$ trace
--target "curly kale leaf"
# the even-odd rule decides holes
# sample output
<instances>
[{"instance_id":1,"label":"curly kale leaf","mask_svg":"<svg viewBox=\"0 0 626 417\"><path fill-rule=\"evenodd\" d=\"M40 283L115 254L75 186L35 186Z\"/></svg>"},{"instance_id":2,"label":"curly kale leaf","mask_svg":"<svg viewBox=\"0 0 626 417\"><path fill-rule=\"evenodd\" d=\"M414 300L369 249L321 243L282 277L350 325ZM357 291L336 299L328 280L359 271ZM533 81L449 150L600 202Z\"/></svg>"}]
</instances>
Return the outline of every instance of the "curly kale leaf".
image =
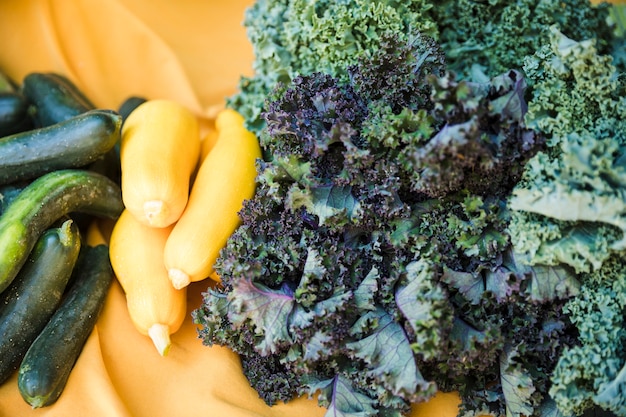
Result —
<instances>
[{"instance_id":1,"label":"curly kale leaf","mask_svg":"<svg viewBox=\"0 0 626 417\"><path fill-rule=\"evenodd\" d=\"M626 382L624 369L626 365L624 348L626 341L626 333L624 324L626 295L626 266L620 256L612 256L599 270L583 275L583 284L580 294L568 302L564 310L578 329L578 340L563 351L551 378L550 395L563 413L581 414L595 406L619 415L626 413L626 403L622 394Z\"/></svg>"},{"instance_id":2,"label":"curly kale leaf","mask_svg":"<svg viewBox=\"0 0 626 417\"><path fill-rule=\"evenodd\" d=\"M582 136L590 135L599 140L607 139L622 144L626 139L626 127L624 120L626 113L626 98L623 93L626 88L626 79L620 77L612 56L598 48L598 39L593 36L575 40L567 36L552 25L548 31L549 37L543 46L524 59L524 72L533 85L526 121L529 127L542 131L548 139L548 144L558 152L558 142L566 141L568 135L575 134Z\"/></svg>"},{"instance_id":3,"label":"curly kale leaf","mask_svg":"<svg viewBox=\"0 0 626 417\"><path fill-rule=\"evenodd\" d=\"M500 369L503 394L506 401L506 415L509 416L519 417L532 415L537 405L537 399L532 397L536 392L535 386L534 388L532 375L516 360L518 354L515 346L506 346L500 355Z\"/></svg>"},{"instance_id":4,"label":"curly kale leaf","mask_svg":"<svg viewBox=\"0 0 626 417\"><path fill-rule=\"evenodd\" d=\"M384 386L393 394L414 401L430 398L434 393L437 387L431 382L426 382L417 367L408 338L401 325L388 313L380 308L363 314L354 324L350 333L357 339L346 344L349 356L354 359L366 362L366 376Z\"/></svg>"},{"instance_id":5,"label":"curly kale leaf","mask_svg":"<svg viewBox=\"0 0 626 417\"><path fill-rule=\"evenodd\" d=\"M494 297L497 302L503 302L513 295L521 293L525 294L529 301L541 303L557 299L567 299L578 294L580 283L572 269L562 265L554 266L542 265L528 266L523 257L509 252L503 254L501 263L492 269L486 269L472 273L444 268L442 280L460 292L468 302L475 305L480 303L483 297L487 295Z\"/></svg>"},{"instance_id":6,"label":"curly kale leaf","mask_svg":"<svg viewBox=\"0 0 626 417\"><path fill-rule=\"evenodd\" d=\"M416 190L437 198L464 189L479 195L500 195L497 180L504 191L520 179L523 162L541 146L543 138L524 128L523 121L526 104L523 97L526 84L520 72L510 71L482 84L456 82L451 72L438 78L431 75L428 79L432 86L433 113L439 130L427 140L422 140L422 146L416 147L406 156L418 177L414 181Z\"/></svg>"},{"instance_id":7,"label":"curly kale leaf","mask_svg":"<svg viewBox=\"0 0 626 417\"><path fill-rule=\"evenodd\" d=\"M585 0L546 1L538 0L525 0L513 2L502 0L481 1L461 0L448 0L434 3L428 14L437 24L439 34L438 39L446 53L446 57L451 67L461 78L479 81L485 77L489 78L510 69L521 70L522 62L526 56L532 55L546 43L549 37L549 27L554 25L570 38L581 40L596 37L603 52L607 52L613 36L610 28L605 22L607 18L609 5L605 4L596 6Z\"/></svg>"},{"instance_id":8,"label":"curly kale leaf","mask_svg":"<svg viewBox=\"0 0 626 417\"><path fill-rule=\"evenodd\" d=\"M299 75L307 75L317 72L324 72L344 81L348 79L348 69L364 56L368 56L380 47L380 40L383 35L394 34L403 38L413 29L432 36L436 32L435 23L424 15L431 6L424 0L397 1L393 0L371 1L367 0L332 1L328 0L312 2L305 0L259 0L246 10L243 22L254 51L253 76L241 78L239 85L239 92L228 99L228 105L244 115L248 128L258 134L266 124L261 115L265 110L266 98L278 83L287 84Z\"/></svg>"},{"instance_id":9,"label":"curly kale leaf","mask_svg":"<svg viewBox=\"0 0 626 417\"><path fill-rule=\"evenodd\" d=\"M229 321L237 328L241 327L249 320L253 323L251 327L257 335L263 336L254 348L261 354L276 353L280 346L290 345L293 341L288 330L288 319L294 307L294 301L293 292L285 285L280 290L273 290L245 279L237 282L229 294L230 300L228 314Z\"/></svg>"},{"instance_id":10,"label":"curly kale leaf","mask_svg":"<svg viewBox=\"0 0 626 417\"><path fill-rule=\"evenodd\" d=\"M429 360L438 355L439 348L452 329L454 312L448 301L446 292L436 281L437 274L433 267L422 261L416 261L407 265L406 282L400 284L395 293L396 304L410 327L413 340L413 351L425 360Z\"/></svg>"},{"instance_id":11,"label":"curly kale leaf","mask_svg":"<svg viewBox=\"0 0 626 417\"><path fill-rule=\"evenodd\" d=\"M564 304L579 292L580 284L575 273L569 268L538 265L528 267L523 258L511 252L504 252L500 261L488 269L484 267L473 273L445 268L441 278L448 286L457 316L450 336L448 349L463 360L459 364L449 359L443 367L441 363L435 372L445 374L445 386L461 392L463 416L473 410L496 415L506 414L507 410L535 410L528 415L537 415L539 407L547 397L551 372L564 346L575 343L575 335L571 334L571 324L562 311ZM513 365L505 367L494 358L498 358ZM475 389L478 385L490 388L482 392ZM532 392L526 401L519 402L520 397L527 398L525 393ZM508 359L507 352L514 352L514 359ZM467 369L476 370L470 374L469 379Z\"/></svg>"},{"instance_id":12,"label":"curly kale leaf","mask_svg":"<svg viewBox=\"0 0 626 417\"><path fill-rule=\"evenodd\" d=\"M552 32L552 49L550 53L537 53L536 71L528 71L536 80L526 119L534 126L545 133L548 139L548 148L531 159L525 167L525 171L510 200L512 215L510 231L516 250L527 255L530 263L567 264L581 272L598 269L611 253L622 251L626 244L624 217L626 213L624 190L626 179L623 144L626 139L626 99L623 95L624 81L618 77L609 57L598 54L592 41L575 42L556 32Z\"/></svg>"},{"instance_id":13,"label":"curly kale leaf","mask_svg":"<svg viewBox=\"0 0 626 417\"><path fill-rule=\"evenodd\" d=\"M371 398L358 392L355 392L349 379L342 376L336 376L327 380L308 382L308 389L312 392L319 392L319 400L321 405L327 407L327 412L325 416L349 417L354 416L373 416L377 414L377 410L375 407L375 401Z\"/></svg>"}]
</instances>

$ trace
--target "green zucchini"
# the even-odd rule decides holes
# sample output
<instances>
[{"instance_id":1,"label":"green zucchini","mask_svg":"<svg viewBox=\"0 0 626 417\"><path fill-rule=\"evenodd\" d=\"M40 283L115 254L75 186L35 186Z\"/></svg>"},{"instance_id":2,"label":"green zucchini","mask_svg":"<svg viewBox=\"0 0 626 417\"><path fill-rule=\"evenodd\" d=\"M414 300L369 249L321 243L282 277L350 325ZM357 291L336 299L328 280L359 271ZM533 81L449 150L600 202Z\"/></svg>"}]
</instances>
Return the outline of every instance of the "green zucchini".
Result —
<instances>
[{"instance_id":1,"label":"green zucchini","mask_svg":"<svg viewBox=\"0 0 626 417\"><path fill-rule=\"evenodd\" d=\"M27 262L7 290L0 294L0 361L0 383L6 381L18 368L29 347L45 326L59 305L80 251L80 235L78 229L72 220L67 220L60 227L48 229L41 235L28 258Z\"/></svg>"},{"instance_id":2,"label":"green zucchini","mask_svg":"<svg viewBox=\"0 0 626 417\"><path fill-rule=\"evenodd\" d=\"M18 389L24 400L34 408L44 407L53 404L62 394L70 374L85 344L95 325L104 303L114 276L109 257L108 246L100 245L95 247L84 246L78 262L75 266L71 283L62 302L48 323L29 348L20 365L18 372Z\"/></svg>"},{"instance_id":3,"label":"green zucchini","mask_svg":"<svg viewBox=\"0 0 626 417\"><path fill-rule=\"evenodd\" d=\"M147 99L143 97L137 96L130 96L122 102L118 110L118 114L122 115L123 121L140 105L147 101Z\"/></svg>"},{"instance_id":4,"label":"green zucchini","mask_svg":"<svg viewBox=\"0 0 626 417\"><path fill-rule=\"evenodd\" d=\"M107 177L90 171L73 169L56 171L43 175L28 185L13 201L0 217L0 293L7 288L25 262L39 236L57 220L72 212L81 212L100 217L118 218L124 207L122 200L120 187Z\"/></svg>"},{"instance_id":5,"label":"green zucchini","mask_svg":"<svg viewBox=\"0 0 626 417\"><path fill-rule=\"evenodd\" d=\"M122 120L120 115L110 110L91 110L68 120L46 127L31 130L0 138L0 184L5 184L16 181L35 178L45 173L61 169L82 167L97 160L113 148L120 138Z\"/></svg>"},{"instance_id":6,"label":"green zucchini","mask_svg":"<svg viewBox=\"0 0 626 417\"><path fill-rule=\"evenodd\" d=\"M98 159L90 164L85 166L84 168L101 174L106 176L118 184L121 184L121 166L120 155L116 148L113 148L103 155Z\"/></svg>"},{"instance_id":7,"label":"green zucchini","mask_svg":"<svg viewBox=\"0 0 626 417\"><path fill-rule=\"evenodd\" d=\"M31 113L37 127L42 127L49 126L72 118L95 108L95 107L73 83L69 79L59 74L34 72L27 74L23 81L22 88L22 92L31 104Z\"/></svg>"},{"instance_id":8,"label":"green zucchini","mask_svg":"<svg viewBox=\"0 0 626 417\"><path fill-rule=\"evenodd\" d=\"M32 120L27 109L29 108L26 98L18 92L0 92L0 137L6 136L25 131L33 128Z\"/></svg>"}]
</instances>

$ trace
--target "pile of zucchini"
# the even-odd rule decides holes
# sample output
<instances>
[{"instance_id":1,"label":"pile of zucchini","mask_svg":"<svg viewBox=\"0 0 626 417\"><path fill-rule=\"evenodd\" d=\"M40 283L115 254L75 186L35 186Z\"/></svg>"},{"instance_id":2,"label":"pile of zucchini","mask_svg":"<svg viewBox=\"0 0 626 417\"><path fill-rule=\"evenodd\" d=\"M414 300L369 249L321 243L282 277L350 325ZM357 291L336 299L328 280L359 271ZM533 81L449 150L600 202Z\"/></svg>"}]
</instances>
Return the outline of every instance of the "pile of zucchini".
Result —
<instances>
[{"instance_id":1,"label":"pile of zucchini","mask_svg":"<svg viewBox=\"0 0 626 417\"><path fill-rule=\"evenodd\" d=\"M119 181L119 143L122 121L122 107L117 111L98 109L65 77L50 73L30 73L19 86L0 75L0 383L5 383L17 370L19 390L24 400L34 407L46 406L55 402L62 393L70 373L87 339L94 327L113 279L107 245L90 246L85 243L86 225L95 217L117 218L124 209Z\"/></svg>"}]
</instances>

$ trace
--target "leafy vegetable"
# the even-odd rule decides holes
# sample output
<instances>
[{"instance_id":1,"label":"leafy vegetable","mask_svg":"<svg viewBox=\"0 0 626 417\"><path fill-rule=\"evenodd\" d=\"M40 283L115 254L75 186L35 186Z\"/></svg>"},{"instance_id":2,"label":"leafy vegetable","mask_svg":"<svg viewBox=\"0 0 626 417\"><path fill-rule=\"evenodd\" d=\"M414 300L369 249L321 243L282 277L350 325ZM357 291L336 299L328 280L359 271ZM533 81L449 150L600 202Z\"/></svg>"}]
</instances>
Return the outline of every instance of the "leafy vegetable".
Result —
<instances>
[{"instance_id":1,"label":"leafy vegetable","mask_svg":"<svg viewBox=\"0 0 626 417\"><path fill-rule=\"evenodd\" d=\"M336 1L324 0L313 2L306 0L257 0L245 13L244 23L256 57L253 66L255 76L241 78L239 93L229 99L229 105L244 115L251 130L259 132L265 124L261 116L266 98L278 82L288 83L298 75L322 72L336 76L343 80L347 79L347 67L356 63L359 58L368 56L377 49L381 36L391 33L401 36L413 28L432 35L436 29L434 23L423 13L431 7L425 0L408 0L404 1L388 0L379 1L363 0Z\"/></svg>"},{"instance_id":2,"label":"leafy vegetable","mask_svg":"<svg viewBox=\"0 0 626 417\"><path fill-rule=\"evenodd\" d=\"M611 29L605 22L609 14L609 5L604 3L594 7L586 0L545 1L541 0L521 0L513 2L505 0L475 1L469 0L446 0L435 4L429 11L429 15L435 22L440 34L439 41L446 52L450 67L461 77L479 80L486 76L490 77L511 69L521 70L524 58L532 55L549 42L550 28L554 26L561 32L572 39L597 39L601 53L607 53L612 38Z\"/></svg>"},{"instance_id":3,"label":"leafy vegetable","mask_svg":"<svg viewBox=\"0 0 626 417\"><path fill-rule=\"evenodd\" d=\"M223 284L206 292L203 305L193 313L203 343L226 345L240 355L246 376L268 405L303 394L315 395L331 416L400 416L413 403L428 399L438 390L457 390L462 399L459 415L570 416L598 407L626 416L622 395L626 379L623 326L625 214L624 197L625 89L622 12L606 5L592 6L584 0L511 2L354 0L308 2L304 0L258 0L248 11L244 22L255 51L255 76L241 80L240 91L227 102L245 116L249 128L259 135L264 159L258 163L257 192L241 209L242 223L222 251L215 266Z\"/></svg>"},{"instance_id":4,"label":"leafy vegetable","mask_svg":"<svg viewBox=\"0 0 626 417\"><path fill-rule=\"evenodd\" d=\"M277 83L288 83L297 76L323 72L344 81L348 78L348 68L362 58L372 56L380 46L380 39L391 33L403 39L413 29L437 40L446 55L449 69L456 73L456 78L484 82L511 69L521 71L524 58L533 54L549 41L549 28L553 25L572 39L597 39L602 54L612 48L617 52L623 50L623 43L614 42L613 27L606 24L607 19L617 21L618 15L610 12L607 4L593 6L586 0L524 0L513 2L505 0L476 1L464 0L429 1L425 0L343 0L339 1L323 0L312 2L305 0L257 0L245 13L244 23L256 57L253 63L254 75L240 80L238 93L228 98L228 105L245 116L248 128L259 134L264 126L263 114L267 97Z\"/></svg>"},{"instance_id":5,"label":"leafy vegetable","mask_svg":"<svg viewBox=\"0 0 626 417\"><path fill-rule=\"evenodd\" d=\"M568 302L563 311L577 328L578 336L575 343L567 346L562 353L550 379L549 393L561 413L579 415L595 407L610 411L619 416L626 415L626 403L622 394L625 382L624 321L625 271L624 254L626 238L623 220L625 212L624 186L625 172L623 149L626 138L626 80L618 73L611 56L599 52L593 39L574 41L552 27L551 42L525 61L525 73L535 81L526 121L546 134L548 147L529 160L522 180L516 187L510 200L512 211L510 230L515 249L526 257L529 264L569 265L577 271L582 285L579 294Z\"/></svg>"},{"instance_id":6,"label":"leafy vegetable","mask_svg":"<svg viewBox=\"0 0 626 417\"><path fill-rule=\"evenodd\" d=\"M626 266L621 258L612 257L597 271L583 275L584 284L579 295L568 303L564 309L578 329L580 343L566 349L561 356L553 373L550 393L559 408L565 413L580 414L595 405L621 416L626 412L626 401L622 393L626 380L624 343L626 342L626 334L624 319L626 296Z\"/></svg>"},{"instance_id":7,"label":"leafy vegetable","mask_svg":"<svg viewBox=\"0 0 626 417\"><path fill-rule=\"evenodd\" d=\"M526 61L526 73L535 78L533 93L526 120L547 135L548 147L544 152L540 152L527 164L523 179L515 189L510 204L513 211L510 231L516 250L527 255L529 263L568 264L581 273L598 269L609 256L626 248L625 224L626 206L623 189L626 182L626 166L623 151L626 135L626 79L618 76L610 56L598 54L593 41L572 41L553 28L550 48L544 48Z\"/></svg>"},{"instance_id":8,"label":"leafy vegetable","mask_svg":"<svg viewBox=\"0 0 626 417\"><path fill-rule=\"evenodd\" d=\"M281 85L269 96L261 142L265 157L260 163L257 193L241 210L242 223L223 250L215 266L222 279L222 286L206 292L204 305L193 313L205 343L227 345L241 355L244 371L261 396L270 404L301 394L317 395L330 415L398 415L415 402L430 398L439 389L460 391L465 415L484 410L497 414L539 409L546 398L549 374L558 357L569 326L561 311L565 300L578 292L579 284L570 268L523 265L514 253L506 231L509 217L505 202L523 172L524 163L543 146L543 137L525 126L524 76L518 71L508 71L483 84L457 80L446 68L443 53L434 40L415 32L409 36L383 35L378 50L349 67L347 81L322 73L294 77L292 83Z\"/></svg>"}]
</instances>

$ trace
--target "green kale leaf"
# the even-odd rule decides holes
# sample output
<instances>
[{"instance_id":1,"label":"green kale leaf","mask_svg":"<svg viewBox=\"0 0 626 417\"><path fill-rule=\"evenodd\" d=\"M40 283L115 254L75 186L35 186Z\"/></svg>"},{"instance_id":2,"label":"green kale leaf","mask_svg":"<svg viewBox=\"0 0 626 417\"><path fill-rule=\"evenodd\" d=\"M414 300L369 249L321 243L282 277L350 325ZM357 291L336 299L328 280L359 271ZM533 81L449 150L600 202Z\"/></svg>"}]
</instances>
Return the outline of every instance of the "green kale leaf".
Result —
<instances>
[{"instance_id":1,"label":"green kale leaf","mask_svg":"<svg viewBox=\"0 0 626 417\"><path fill-rule=\"evenodd\" d=\"M570 299L563 310L578 329L578 340L563 351L551 377L550 395L563 413L581 414L595 406L612 412L616 415L623 415L626 411L626 402L622 394L624 387L624 367L626 363L624 353L626 334L624 319L626 296L626 267L620 257L612 256L599 270L582 275L583 283L579 296Z\"/></svg>"},{"instance_id":2,"label":"green kale leaf","mask_svg":"<svg viewBox=\"0 0 626 417\"><path fill-rule=\"evenodd\" d=\"M550 53L544 48L527 62L527 72L536 79L526 118L529 124L544 132L547 138L547 150L538 153L526 164L523 178L518 184L509 202L512 213L510 232L517 252L525 254L530 263L566 264L581 272L598 269L611 253L626 249L626 234L624 186L626 182L626 170L623 148L626 138L626 97L622 95L626 81L618 76L609 56L599 55L592 41L575 42L553 29Z\"/></svg>"},{"instance_id":3,"label":"green kale leaf","mask_svg":"<svg viewBox=\"0 0 626 417\"><path fill-rule=\"evenodd\" d=\"M525 0L513 2L502 0L479 1L465 0L446 0L433 3L433 7L427 13L436 23L439 35L438 39L444 50L451 69L455 71L461 78L479 80L492 77L511 69L521 70L522 63L525 57L532 55L546 44L550 35L550 26L556 25L559 31L571 38L578 40L596 38L603 53L608 53L613 36L610 28L605 22L609 14L609 6L605 4L595 6L586 0L545 1L539 0Z\"/></svg>"}]
</instances>

